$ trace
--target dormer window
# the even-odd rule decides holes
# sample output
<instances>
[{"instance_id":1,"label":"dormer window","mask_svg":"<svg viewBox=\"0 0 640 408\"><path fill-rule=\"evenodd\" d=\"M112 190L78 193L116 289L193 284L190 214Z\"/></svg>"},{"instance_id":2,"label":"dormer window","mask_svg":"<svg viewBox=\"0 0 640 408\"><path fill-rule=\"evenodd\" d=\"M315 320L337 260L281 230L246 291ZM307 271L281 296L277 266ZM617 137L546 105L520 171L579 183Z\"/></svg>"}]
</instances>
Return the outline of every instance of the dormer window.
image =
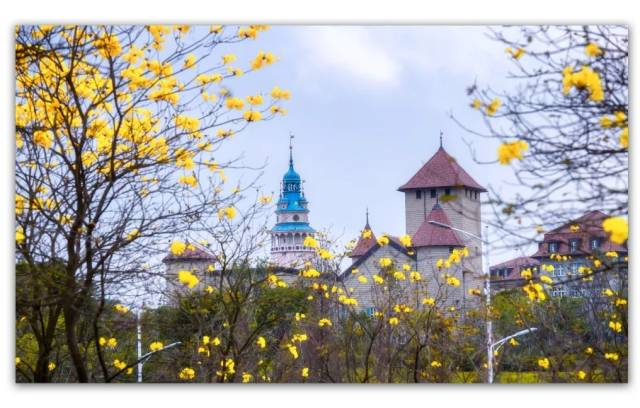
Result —
<instances>
[{"instance_id":1,"label":"dormer window","mask_svg":"<svg viewBox=\"0 0 640 408\"><path fill-rule=\"evenodd\" d=\"M570 251L572 253L577 253L580 245L580 240L578 239L571 239L569 243Z\"/></svg>"},{"instance_id":2,"label":"dormer window","mask_svg":"<svg viewBox=\"0 0 640 408\"><path fill-rule=\"evenodd\" d=\"M593 250L600 248L601 244L601 239L597 237L594 237L590 239L590 249Z\"/></svg>"},{"instance_id":3,"label":"dormer window","mask_svg":"<svg viewBox=\"0 0 640 408\"><path fill-rule=\"evenodd\" d=\"M548 245L548 252L552 253L556 253L558 250L558 243L556 242L549 242Z\"/></svg>"}]
</instances>

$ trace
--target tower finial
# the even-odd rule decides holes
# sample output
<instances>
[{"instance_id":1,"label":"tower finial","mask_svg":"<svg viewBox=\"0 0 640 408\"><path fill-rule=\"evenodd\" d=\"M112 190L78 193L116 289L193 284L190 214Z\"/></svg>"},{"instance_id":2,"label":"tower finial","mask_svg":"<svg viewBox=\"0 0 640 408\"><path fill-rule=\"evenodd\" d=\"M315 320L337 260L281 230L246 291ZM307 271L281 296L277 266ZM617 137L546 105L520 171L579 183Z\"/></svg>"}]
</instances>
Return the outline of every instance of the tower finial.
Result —
<instances>
[{"instance_id":1,"label":"tower finial","mask_svg":"<svg viewBox=\"0 0 640 408\"><path fill-rule=\"evenodd\" d=\"M369 224L369 214L368 207L366 207L366 226L370 225Z\"/></svg>"},{"instance_id":2,"label":"tower finial","mask_svg":"<svg viewBox=\"0 0 640 408\"><path fill-rule=\"evenodd\" d=\"M292 150L293 148L292 143L295 136L294 135L291 131L290 133L289 149L290 151L290 160L289 162L290 166L293 166L293 161Z\"/></svg>"},{"instance_id":3,"label":"tower finial","mask_svg":"<svg viewBox=\"0 0 640 408\"><path fill-rule=\"evenodd\" d=\"M440 134L440 148L444 147L443 146L443 133L441 129Z\"/></svg>"}]
</instances>

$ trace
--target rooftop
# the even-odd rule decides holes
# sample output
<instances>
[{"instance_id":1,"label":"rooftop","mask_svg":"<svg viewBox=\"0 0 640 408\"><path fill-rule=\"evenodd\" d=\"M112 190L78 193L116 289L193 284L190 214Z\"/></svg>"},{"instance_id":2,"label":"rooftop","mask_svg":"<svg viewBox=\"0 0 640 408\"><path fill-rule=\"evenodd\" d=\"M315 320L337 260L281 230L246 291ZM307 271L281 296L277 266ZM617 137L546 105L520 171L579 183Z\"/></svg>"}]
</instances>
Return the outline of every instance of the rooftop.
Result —
<instances>
[{"instance_id":1,"label":"rooftop","mask_svg":"<svg viewBox=\"0 0 640 408\"><path fill-rule=\"evenodd\" d=\"M486 192L486 189L479 184L459 165L455 159L446 152L442 146L438 150L407 183L398 188L399 191L418 189L442 187L466 187Z\"/></svg>"}]
</instances>

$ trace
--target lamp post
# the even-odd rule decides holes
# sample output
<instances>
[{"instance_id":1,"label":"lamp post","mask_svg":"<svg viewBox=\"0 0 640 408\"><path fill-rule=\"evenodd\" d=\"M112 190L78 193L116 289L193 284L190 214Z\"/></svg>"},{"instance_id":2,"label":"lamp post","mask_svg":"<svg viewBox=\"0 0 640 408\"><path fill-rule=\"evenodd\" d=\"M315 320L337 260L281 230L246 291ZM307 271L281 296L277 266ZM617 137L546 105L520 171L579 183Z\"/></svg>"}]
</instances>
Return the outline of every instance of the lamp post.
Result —
<instances>
[{"instance_id":1,"label":"lamp post","mask_svg":"<svg viewBox=\"0 0 640 408\"><path fill-rule=\"evenodd\" d=\"M459 232L479 241L482 246L482 254L484 262L485 288L484 287L487 312L486 331L487 373L487 382L491 384L493 381L493 337L492 320L490 316L491 297L490 284L490 274L488 240L488 225L485 225L484 234L484 239L481 237L464 230L445 224L435 221L429 221L429 223L437 226Z\"/></svg>"}]
</instances>

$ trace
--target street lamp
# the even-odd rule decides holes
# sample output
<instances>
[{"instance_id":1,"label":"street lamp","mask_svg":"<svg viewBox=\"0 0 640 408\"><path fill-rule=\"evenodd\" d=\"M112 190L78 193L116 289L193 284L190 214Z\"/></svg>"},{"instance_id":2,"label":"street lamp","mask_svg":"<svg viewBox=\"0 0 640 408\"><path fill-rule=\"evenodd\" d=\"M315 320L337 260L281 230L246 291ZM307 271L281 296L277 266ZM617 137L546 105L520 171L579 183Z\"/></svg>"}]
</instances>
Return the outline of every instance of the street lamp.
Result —
<instances>
[{"instance_id":1,"label":"street lamp","mask_svg":"<svg viewBox=\"0 0 640 408\"><path fill-rule=\"evenodd\" d=\"M488 383L493 383L493 336L492 321L490 315L491 298L490 285L490 269L489 265L488 238L488 225L485 225L484 239L481 237L464 230L456 228L452 226L435 221L427 221L431 224L444 228L459 232L477 240L482 244L482 255L484 260L485 288L484 287L487 311L486 332L487 364L488 371L487 378Z\"/></svg>"},{"instance_id":2,"label":"street lamp","mask_svg":"<svg viewBox=\"0 0 640 408\"><path fill-rule=\"evenodd\" d=\"M140 310L138 310L136 315L137 337L137 382L141 384L143 380L142 373L143 365L156 353L169 349L182 344L182 342L178 341L170 344L160 349L146 353L147 354L142 355L142 343L141 314Z\"/></svg>"}]
</instances>

